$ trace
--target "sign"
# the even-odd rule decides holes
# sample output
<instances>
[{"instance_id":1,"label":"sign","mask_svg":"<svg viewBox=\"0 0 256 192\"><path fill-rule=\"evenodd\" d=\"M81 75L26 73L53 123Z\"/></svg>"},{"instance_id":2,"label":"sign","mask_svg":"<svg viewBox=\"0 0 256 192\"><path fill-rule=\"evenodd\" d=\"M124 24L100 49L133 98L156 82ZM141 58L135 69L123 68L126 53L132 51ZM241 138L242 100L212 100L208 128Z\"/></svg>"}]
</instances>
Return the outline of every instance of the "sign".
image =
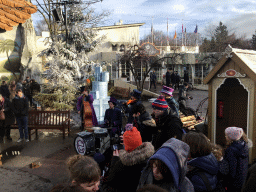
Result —
<instances>
[{"instance_id":1,"label":"sign","mask_svg":"<svg viewBox=\"0 0 256 192\"><path fill-rule=\"evenodd\" d=\"M226 73L227 76L235 76L236 75L236 71L234 70L227 70Z\"/></svg>"},{"instance_id":2,"label":"sign","mask_svg":"<svg viewBox=\"0 0 256 192\"><path fill-rule=\"evenodd\" d=\"M143 44L142 44L140 48L144 50L145 54L147 54L149 56L155 56L160 54L160 50L157 49L153 44L149 43L145 43Z\"/></svg>"}]
</instances>

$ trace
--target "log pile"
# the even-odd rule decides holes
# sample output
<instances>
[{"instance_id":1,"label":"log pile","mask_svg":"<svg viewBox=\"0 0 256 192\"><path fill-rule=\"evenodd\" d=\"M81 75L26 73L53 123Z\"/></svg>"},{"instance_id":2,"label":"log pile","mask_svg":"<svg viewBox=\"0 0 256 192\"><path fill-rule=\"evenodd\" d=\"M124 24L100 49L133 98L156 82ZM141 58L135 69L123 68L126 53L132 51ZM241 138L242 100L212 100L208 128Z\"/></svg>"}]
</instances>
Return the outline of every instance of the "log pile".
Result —
<instances>
[{"instance_id":1,"label":"log pile","mask_svg":"<svg viewBox=\"0 0 256 192\"><path fill-rule=\"evenodd\" d=\"M184 128L189 131L190 130L195 130L195 126L203 122L201 121L203 120L196 120L196 117L193 115L189 116L185 116L185 115L181 113L180 116L180 118L183 124L183 128Z\"/></svg>"}]
</instances>

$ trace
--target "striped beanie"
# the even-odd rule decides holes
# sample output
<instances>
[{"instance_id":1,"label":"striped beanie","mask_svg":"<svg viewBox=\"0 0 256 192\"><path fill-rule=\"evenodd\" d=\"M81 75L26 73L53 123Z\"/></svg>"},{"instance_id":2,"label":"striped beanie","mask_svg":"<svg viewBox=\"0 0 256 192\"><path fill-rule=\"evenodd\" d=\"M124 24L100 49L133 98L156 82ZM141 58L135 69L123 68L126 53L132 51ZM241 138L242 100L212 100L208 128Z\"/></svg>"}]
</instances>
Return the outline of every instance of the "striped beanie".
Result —
<instances>
[{"instance_id":1,"label":"striped beanie","mask_svg":"<svg viewBox=\"0 0 256 192\"><path fill-rule=\"evenodd\" d=\"M152 108L154 109L163 110L167 110L168 109L168 105L165 99L164 100L164 95L163 97L162 95L158 97L152 104Z\"/></svg>"},{"instance_id":2,"label":"striped beanie","mask_svg":"<svg viewBox=\"0 0 256 192\"><path fill-rule=\"evenodd\" d=\"M171 88L166 86L163 86L162 90L159 92L164 93L170 96L174 96L172 94L174 91L175 90Z\"/></svg>"},{"instance_id":3,"label":"striped beanie","mask_svg":"<svg viewBox=\"0 0 256 192\"><path fill-rule=\"evenodd\" d=\"M243 130L242 128L234 127L229 127L225 129L225 133L227 137L233 141L235 141L240 140L243 134Z\"/></svg>"}]
</instances>

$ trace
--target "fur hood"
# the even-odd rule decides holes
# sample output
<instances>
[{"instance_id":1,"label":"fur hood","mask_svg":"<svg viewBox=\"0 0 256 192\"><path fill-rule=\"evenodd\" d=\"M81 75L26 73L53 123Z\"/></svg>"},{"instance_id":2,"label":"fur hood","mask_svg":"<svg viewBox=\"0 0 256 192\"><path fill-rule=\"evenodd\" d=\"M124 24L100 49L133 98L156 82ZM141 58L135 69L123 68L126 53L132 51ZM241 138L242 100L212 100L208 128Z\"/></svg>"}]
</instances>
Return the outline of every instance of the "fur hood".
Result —
<instances>
[{"instance_id":1,"label":"fur hood","mask_svg":"<svg viewBox=\"0 0 256 192\"><path fill-rule=\"evenodd\" d=\"M146 160L153 155L155 151L153 145L149 142L144 142L144 143L131 152L130 153L124 150L120 150L119 152L119 156L122 163L123 164L126 166L132 166L140 163Z\"/></svg>"},{"instance_id":2,"label":"fur hood","mask_svg":"<svg viewBox=\"0 0 256 192\"><path fill-rule=\"evenodd\" d=\"M147 126L156 127L156 123L154 119L149 119L151 120L146 120L142 122L143 124Z\"/></svg>"}]
</instances>

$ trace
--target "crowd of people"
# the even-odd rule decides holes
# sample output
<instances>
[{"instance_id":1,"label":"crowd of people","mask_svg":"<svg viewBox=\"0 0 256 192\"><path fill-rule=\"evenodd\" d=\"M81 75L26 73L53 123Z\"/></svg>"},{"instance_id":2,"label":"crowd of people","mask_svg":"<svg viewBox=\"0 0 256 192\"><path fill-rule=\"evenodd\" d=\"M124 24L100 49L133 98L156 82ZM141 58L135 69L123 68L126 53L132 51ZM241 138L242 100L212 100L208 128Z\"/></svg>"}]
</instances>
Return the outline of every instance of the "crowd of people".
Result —
<instances>
[{"instance_id":1,"label":"crowd of people","mask_svg":"<svg viewBox=\"0 0 256 192\"><path fill-rule=\"evenodd\" d=\"M82 191L120 192L125 191L191 191L201 192L206 191L221 191L234 192L255 191L255 182L254 181L256 169L255 165L248 170L249 158L249 147L251 147L251 143L241 127L227 127L224 133L226 137L226 146L224 147L212 143L203 133L195 131L186 132L180 119L178 111L179 106L172 96L173 89L164 85L161 94L152 104L153 114L149 114L140 100L141 92L135 89L131 94L131 99L123 104L129 116L127 123L122 132L122 117L120 109L116 107L117 103L116 99L112 97L109 101L109 108L105 114L104 126L112 128L110 132L110 138L117 134L120 138L120 146L116 148L111 147L111 156L108 149L104 154L95 153L94 158L78 155L71 158L81 162L72 168L69 164L69 169L71 173L71 183L67 185L58 185L51 191L62 191L58 188L77 187ZM187 95L182 94L184 100L187 99ZM82 160L89 159L86 163L82 163ZM89 161L92 166L87 166Z\"/></svg>"},{"instance_id":2,"label":"crowd of people","mask_svg":"<svg viewBox=\"0 0 256 192\"><path fill-rule=\"evenodd\" d=\"M179 90L179 85L181 81L181 78L179 74L178 75L178 71L172 71L169 69L167 69L167 71L165 75L166 81L166 86L169 87L173 87L171 88ZM189 77L187 72L185 72L184 75L184 82L188 83L189 81Z\"/></svg>"},{"instance_id":3,"label":"crowd of people","mask_svg":"<svg viewBox=\"0 0 256 192\"><path fill-rule=\"evenodd\" d=\"M225 191L240 192L255 191L255 181L254 181L256 169L255 164L248 171L248 140L242 128L234 127L229 127L225 129L227 145L225 150L214 144L202 133L192 131L184 134L181 139L170 138L166 141L157 149L153 146L151 142L144 142L138 129L131 124L127 124L124 133L121 137L124 148L113 150L110 166L108 170L102 168L99 164L99 158L77 155L70 157L67 162L67 166L70 173L70 183L60 184L52 188L51 192L80 191L88 192L93 191L112 192L135 191L139 192L143 191L174 192L179 191L183 192L204 191L216 191L220 192Z\"/></svg>"},{"instance_id":4,"label":"crowd of people","mask_svg":"<svg viewBox=\"0 0 256 192\"><path fill-rule=\"evenodd\" d=\"M2 143L5 136L7 140L12 141L10 134L10 126L15 123L15 119L19 129L20 137L17 142L20 142L24 140L27 142L29 141L28 134L28 114L29 104L32 108L34 106L33 97L36 93L40 92L40 85L33 79L26 77L25 81L20 80L16 83L15 81L11 81L8 86L7 81L2 81L0 88L0 111L1 115L0 124L0 143Z\"/></svg>"}]
</instances>

